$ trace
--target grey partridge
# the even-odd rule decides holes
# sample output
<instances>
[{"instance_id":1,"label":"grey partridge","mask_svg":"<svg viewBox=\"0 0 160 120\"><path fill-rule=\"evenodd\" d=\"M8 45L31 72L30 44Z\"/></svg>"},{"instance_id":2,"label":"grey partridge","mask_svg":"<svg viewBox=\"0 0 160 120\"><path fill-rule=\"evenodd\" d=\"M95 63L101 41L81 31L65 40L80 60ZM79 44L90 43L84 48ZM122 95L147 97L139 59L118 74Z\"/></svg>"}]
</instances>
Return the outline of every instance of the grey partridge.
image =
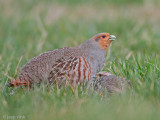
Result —
<instances>
[{"instance_id":1,"label":"grey partridge","mask_svg":"<svg viewBox=\"0 0 160 120\"><path fill-rule=\"evenodd\" d=\"M110 45L112 41L116 38L114 35L110 35L109 33L100 33L92 37L80 45L75 47L67 47L58 49L51 51L46 52L35 57L30 60L27 64L23 66L17 79L13 80L10 81L8 85L12 87L23 86L30 86L35 83L39 84L42 82L51 84L58 83L59 85L63 85L66 81L67 80L74 86L78 84L83 82L84 79L85 83L87 83L92 77L94 75L101 70L104 66L105 60L106 50Z\"/></svg>"},{"instance_id":2,"label":"grey partridge","mask_svg":"<svg viewBox=\"0 0 160 120\"><path fill-rule=\"evenodd\" d=\"M100 72L96 74L96 79L94 85L94 89L95 91L102 90L102 91L106 90L110 93L119 93L124 91L124 89L125 91L127 87L130 88L131 86L131 84L129 80L125 78L118 76L116 76L110 73L106 72Z\"/></svg>"}]
</instances>

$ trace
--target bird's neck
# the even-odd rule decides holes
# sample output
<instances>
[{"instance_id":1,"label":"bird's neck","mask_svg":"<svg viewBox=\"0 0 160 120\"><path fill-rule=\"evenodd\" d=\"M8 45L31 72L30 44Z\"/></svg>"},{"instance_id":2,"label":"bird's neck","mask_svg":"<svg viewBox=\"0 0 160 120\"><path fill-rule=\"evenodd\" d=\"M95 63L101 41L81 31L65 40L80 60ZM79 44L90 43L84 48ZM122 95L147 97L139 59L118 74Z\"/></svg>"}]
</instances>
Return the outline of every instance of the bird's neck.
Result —
<instances>
[{"instance_id":1,"label":"bird's neck","mask_svg":"<svg viewBox=\"0 0 160 120\"><path fill-rule=\"evenodd\" d=\"M79 48L82 50L82 54L86 54L87 52L88 55L92 55L96 56L103 55L103 57L106 53L106 50L103 49L98 46L100 45L96 45L91 42L91 41L88 40L86 41L80 45L79 44Z\"/></svg>"},{"instance_id":2,"label":"bird's neck","mask_svg":"<svg viewBox=\"0 0 160 120\"><path fill-rule=\"evenodd\" d=\"M87 56L89 58L94 59L94 61L98 62L105 59L106 52L107 51L101 48L97 45L97 46L94 44L93 44L88 40L86 41L80 45L79 46L79 47L81 51L81 55L83 56Z\"/></svg>"}]
</instances>

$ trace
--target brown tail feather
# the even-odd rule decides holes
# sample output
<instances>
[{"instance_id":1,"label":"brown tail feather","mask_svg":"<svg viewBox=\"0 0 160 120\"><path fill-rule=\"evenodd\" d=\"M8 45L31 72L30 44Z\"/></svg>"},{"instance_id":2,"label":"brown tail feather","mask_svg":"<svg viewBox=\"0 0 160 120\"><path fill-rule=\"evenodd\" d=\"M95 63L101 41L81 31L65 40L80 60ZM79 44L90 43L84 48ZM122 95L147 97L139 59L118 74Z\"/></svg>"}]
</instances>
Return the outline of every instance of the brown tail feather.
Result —
<instances>
[{"instance_id":1,"label":"brown tail feather","mask_svg":"<svg viewBox=\"0 0 160 120\"><path fill-rule=\"evenodd\" d=\"M25 86L29 86L30 85L29 82L22 82L18 80L14 79L16 80L12 80L8 82L8 87L12 87Z\"/></svg>"}]
</instances>

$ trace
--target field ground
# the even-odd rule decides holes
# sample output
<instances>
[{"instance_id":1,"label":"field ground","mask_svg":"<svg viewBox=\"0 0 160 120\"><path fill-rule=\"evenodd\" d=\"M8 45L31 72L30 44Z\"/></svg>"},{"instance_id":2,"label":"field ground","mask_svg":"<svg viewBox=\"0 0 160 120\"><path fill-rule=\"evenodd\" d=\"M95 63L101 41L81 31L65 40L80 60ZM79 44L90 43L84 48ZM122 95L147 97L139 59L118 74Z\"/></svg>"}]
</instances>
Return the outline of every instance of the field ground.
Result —
<instances>
[{"instance_id":1,"label":"field ground","mask_svg":"<svg viewBox=\"0 0 160 120\"><path fill-rule=\"evenodd\" d=\"M80 120L115 119L146 120L150 119L155 120L160 120L160 32L160 2L157 0L107 0L87 0L89 1L81 0L77 1L71 0L47 1L37 0L0 0L0 94L0 119L15 119L42 120L46 119L68 120L75 119ZM12 78L16 78L21 67L31 58L43 52L54 49L69 46L74 46L78 45L94 35L94 34L102 32L108 32L117 36L117 41L115 41L107 52L105 70L114 74L128 78L131 82L134 89L122 94L109 96L96 93L89 93L86 91L72 91L70 87L58 90L55 88L48 91L45 87L38 88L32 91L18 90L14 95L10 96L9 94L12 89L5 86L6 82Z\"/></svg>"}]
</instances>

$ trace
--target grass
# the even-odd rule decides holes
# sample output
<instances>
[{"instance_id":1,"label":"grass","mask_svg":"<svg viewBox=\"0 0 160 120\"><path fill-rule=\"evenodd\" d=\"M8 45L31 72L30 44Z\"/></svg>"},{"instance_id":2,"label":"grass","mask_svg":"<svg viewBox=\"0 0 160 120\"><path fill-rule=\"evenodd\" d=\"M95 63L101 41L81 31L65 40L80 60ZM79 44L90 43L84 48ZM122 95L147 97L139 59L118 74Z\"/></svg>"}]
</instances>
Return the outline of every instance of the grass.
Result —
<instances>
[{"instance_id":1,"label":"grass","mask_svg":"<svg viewBox=\"0 0 160 120\"><path fill-rule=\"evenodd\" d=\"M124 0L120 2L118 0L114 1L108 0L109 1L102 0L98 2L89 0L89 1L80 0L76 2L72 0L68 1L64 0L56 1L30 1L32 0L24 1L25 0L17 1L1 0L0 3L0 81L0 119L53 119L64 120L79 119L79 120L86 119L86 120L93 119L131 119L135 120L150 119L160 119L160 46L159 21L160 17L159 13L160 7L160 3L155 0L151 1L147 0ZM100 32L108 32L117 36L117 41L115 41L107 52L105 70L114 74L128 78L131 82L133 86L133 90L127 92L122 94L109 96L96 93L78 90L74 91L69 87L58 90L55 88L47 91L47 88L41 87L31 91L21 90L17 90L15 94L11 96L8 95L12 89L5 86L6 81L11 79L9 77L16 77L20 69L28 60L37 55L46 51L67 46L76 46L83 42L95 34Z\"/></svg>"}]
</instances>

